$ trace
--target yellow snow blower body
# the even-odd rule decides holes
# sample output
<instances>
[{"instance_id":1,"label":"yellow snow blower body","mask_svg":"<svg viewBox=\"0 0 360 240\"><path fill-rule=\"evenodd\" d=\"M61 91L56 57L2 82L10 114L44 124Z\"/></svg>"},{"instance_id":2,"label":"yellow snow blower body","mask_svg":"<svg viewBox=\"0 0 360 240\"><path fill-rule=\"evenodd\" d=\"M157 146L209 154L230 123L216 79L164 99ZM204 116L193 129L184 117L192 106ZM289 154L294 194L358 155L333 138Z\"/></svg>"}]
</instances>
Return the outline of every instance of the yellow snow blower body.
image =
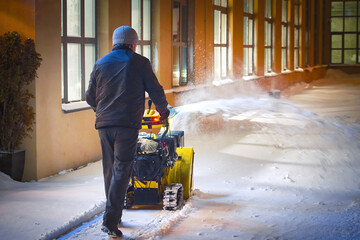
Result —
<instances>
[{"instance_id":1,"label":"yellow snow blower body","mask_svg":"<svg viewBox=\"0 0 360 240\"><path fill-rule=\"evenodd\" d=\"M177 112L172 108L170 108L170 117L166 120L161 122L159 113L155 110L150 109L151 101L148 108L144 113L142 123L142 129L152 129L161 128L159 135L151 133L140 132L139 136L137 152L133 174L130 181L124 204L125 209L137 205L157 205L162 203L165 210L175 210L181 208L183 201L190 197L193 186L193 177L194 151L192 147L184 147L184 131L171 131L172 121Z\"/></svg>"}]
</instances>

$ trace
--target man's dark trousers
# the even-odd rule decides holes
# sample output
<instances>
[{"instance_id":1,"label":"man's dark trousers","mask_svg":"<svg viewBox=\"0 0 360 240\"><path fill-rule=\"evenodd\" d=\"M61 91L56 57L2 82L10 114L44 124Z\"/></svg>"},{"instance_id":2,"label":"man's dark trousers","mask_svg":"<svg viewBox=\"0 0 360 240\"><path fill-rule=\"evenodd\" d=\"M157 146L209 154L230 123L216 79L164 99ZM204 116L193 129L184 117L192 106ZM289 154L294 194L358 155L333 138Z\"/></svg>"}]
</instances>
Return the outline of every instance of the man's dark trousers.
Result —
<instances>
[{"instance_id":1,"label":"man's dark trousers","mask_svg":"<svg viewBox=\"0 0 360 240\"><path fill-rule=\"evenodd\" d=\"M117 223L121 220L124 201L125 196L134 165L134 158L136 153L138 134L138 129L122 127L107 127L98 129L102 149L103 163L103 170L105 186L105 191L107 199L104 217L104 223L108 225Z\"/></svg>"}]
</instances>

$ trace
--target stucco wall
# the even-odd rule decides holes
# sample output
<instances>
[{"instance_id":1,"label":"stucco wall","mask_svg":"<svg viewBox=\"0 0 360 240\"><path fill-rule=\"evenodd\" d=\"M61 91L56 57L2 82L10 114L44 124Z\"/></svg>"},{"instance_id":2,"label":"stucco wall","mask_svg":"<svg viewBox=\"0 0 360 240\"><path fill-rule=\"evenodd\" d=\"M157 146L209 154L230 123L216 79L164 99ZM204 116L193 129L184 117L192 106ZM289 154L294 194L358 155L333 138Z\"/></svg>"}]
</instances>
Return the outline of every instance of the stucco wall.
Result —
<instances>
[{"instance_id":1,"label":"stucco wall","mask_svg":"<svg viewBox=\"0 0 360 240\"><path fill-rule=\"evenodd\" d=\"M35 38L37 50L41 55L43 59L36 81L36 148L37 172L36 176L26 176L29 178L34 178L39 179L56 173L62 170L78 166L101 158L99 142L97 132L94 128L94 114L92 110L81 111L66 114L62 111L61 96L61 1L36 0L36 4L35 27L36 31Z\"/></svg>"},{"instance_id":2,"label":"stucco wall","mask_svg":"<svg viewBox=\"0 0 360 240\"><path fill-rule=\"evenodd\" d=\"M14 0L8 1L2 0L0 3L0 33L2 34L9 31L16 31L25 36L26 37L34 39L35 35L35 0Z\"/></svg>"}]
</instances>

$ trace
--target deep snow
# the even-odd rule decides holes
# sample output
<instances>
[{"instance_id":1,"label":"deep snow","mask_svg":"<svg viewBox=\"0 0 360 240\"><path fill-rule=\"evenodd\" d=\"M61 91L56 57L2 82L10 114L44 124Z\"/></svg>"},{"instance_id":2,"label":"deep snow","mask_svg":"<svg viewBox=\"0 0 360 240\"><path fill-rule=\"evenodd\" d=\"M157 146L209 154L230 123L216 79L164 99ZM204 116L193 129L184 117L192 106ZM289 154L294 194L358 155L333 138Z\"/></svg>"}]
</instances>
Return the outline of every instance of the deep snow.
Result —
<instances>
[{"instance_id":1,"label":"deep snow","mask_svg":"<svg viewBox=\"0 0 360 240\"><path fill-rule=\"evenodd\" d=\"M360 75L348 75L338 71L328 70L327 78L308 84L298 84L282 92L282 99L273 99L255 88L257 94L237 94L220 92L216 99L207 96L207 92L202 90L192 95L199 97L194 104L184 99L174 123L175 129L185 130L185 145L195 147L195 191L182 210L173 212L163 211L159 207L126 210L123 217L124 225L122 229L127 239L308 239L360 239L360 142ZM79 223L78 216L87 217L103 208L103 189L101 175L101 164L97 162L79 170L34 183L16 183L0 175L0 209L1 219L0 230L5 239L18 239L13 230L17 228L32 233L28 239L37 239L40 231L34 232L40 227L44 238L54 236L65 227L73 226ZM101 231L101 214L89 222L59 239L108 239ZM22 200L16 212L11 211L20 195ZM41 211L28 206L41 205ZM22 217L25 208L28 217ZM85 205L79 208L81 200ZM93 209L91 213L83 209Z\"/></svg>"}]
</instances>

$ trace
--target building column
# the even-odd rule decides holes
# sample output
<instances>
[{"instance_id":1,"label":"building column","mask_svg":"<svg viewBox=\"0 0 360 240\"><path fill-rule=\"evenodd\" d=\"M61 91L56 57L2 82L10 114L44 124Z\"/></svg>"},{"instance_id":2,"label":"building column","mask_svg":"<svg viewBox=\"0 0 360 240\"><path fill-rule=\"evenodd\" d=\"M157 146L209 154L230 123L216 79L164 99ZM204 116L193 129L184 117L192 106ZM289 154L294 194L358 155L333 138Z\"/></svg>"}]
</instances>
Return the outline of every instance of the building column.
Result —
<instances>
[{"instance_id":1,"label":"building column","mask_svg":"<svg viewBox=\"0 0 360 240\"><path fill-rule=\"evenodd\" d=\"M301 68L305 68L306 48L306 2L305 0L301 0L300 5L300 26L300 46L299 67Z\"/></svg>"},{"instance_id":2,"label":"building column","mask_svg":"<svg viewBox=\"0 0 360 240\"><path fill-rule=\"evenodd\" d=\"M314 41L315 25L315 1L310 1L311 6L310 4L309 8L310 6L310 24L309 41L309 50L308 48L309 53L309 57L308 61L310 66L314 66Z\"/></svg>"},{"instance_id":3,"label":"building column","mask_svg":"<svg viewBox=\"0 0 360 240\"><path fill-rule=\"evenodd\" d=\"M154 61L153 65L154 71L161 85L166 89L172 89L172 25L172 1L164 0L155 0L151 3L153 4L152 14L153 18L152 31L153 57Z\"/></svg>"},{"instance_id":4,"label":"building column","mask_svg":"<svg viewBox=\"0 0 360 240\"><path fill-rule=\"evenodd\" d=\"M212 81L213 75L213 17L214 19L212 0L196 0L195 4L194 33L194 78L195 84L203 84L208 81Z\"/></svg>"},{"instance_id":5,"label":"building column","mask_svg":"<svg viewBox=\"0 0 360 240\"><path fill-rule=\"evenodd\" d=\"M195 4L194 24L194 84L200 84L205 83L206 79L206 22L206 7L205 0L197 0Z\"/></svg>"},{"instance_id":6,"label":"building column","mask_svg":"<svg viewBox=\"0 0 360 240\"><path fill-rule=\"evenodd\" d=\"M214 48L214 14L213 1L211 0L205 0L205 8L206 14L205 18L206 36L206 51L205 49L206 55L206 82L212 82L214 77L214 71L213 66L214 60L213 56Z\"/></svg>"},{"instance_id":7,"label":"building column","mask_svg":"<svg viewBox=\"0 0 360 240\"><path fill-rule=\"evenodd\" d=\"M281 55L282 37L281 39L282 27L281 23L282 17L282 0L273 0L273 15L272 13L274 20L274 43L273 48L274 46L273 63L273 72L277 73L281 73L282 69L281 68Z\"/></svg>"},{"instance_id":8,"label":"building column","mask_svg":"<svg viewBox=\"0 0 360 240\"><path fill-rule=\"evenodd\" d=\"M229 28L228 26L229 32L229 76L235 79L239 79L242 77L243 67L243 0L229 0L228 4L229 20Z\"/></svg>"},{"instance_id":9,"label":"building column","mask_svg":"<svg viewBox=\"0 0 360 240\"><path fill-rule=\"evenodd\" d=\"M260 76L264 76L264 53L265 49L264 44L265 38L264 40L265 28L264 30L265 22L265 0L254 0L254 4L255 24L255 31L256 35L255 39L256 45L256 49L255 47L256 53L255 64L254 69L255 75Z\"/></svg>"}]
</instances>

